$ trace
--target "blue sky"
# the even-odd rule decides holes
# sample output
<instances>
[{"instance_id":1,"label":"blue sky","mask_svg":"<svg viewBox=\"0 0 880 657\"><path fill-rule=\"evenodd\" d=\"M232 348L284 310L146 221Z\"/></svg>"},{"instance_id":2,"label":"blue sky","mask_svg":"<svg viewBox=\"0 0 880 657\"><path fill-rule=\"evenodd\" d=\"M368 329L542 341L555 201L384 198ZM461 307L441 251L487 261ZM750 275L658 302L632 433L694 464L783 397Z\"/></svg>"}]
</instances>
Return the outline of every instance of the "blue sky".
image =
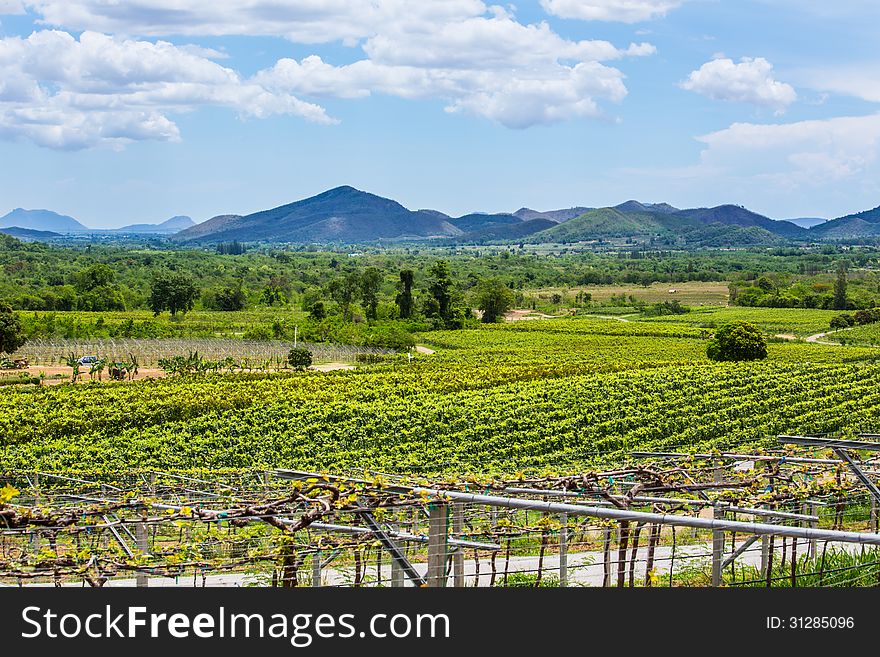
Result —
<instances>
[{"instance_id":1,"label":"blue sky","mask_svg":"<svg viewBox=\"0 0 880 657\"><path fill-rule=\"evenodd\" d=\"M96 228L189 215L198 221L223 213L246 213L290 202L344 183L394 199L411 208L431 207L449 213L612 205L631 198L686 207L738 203L775 218L840 215L880 205L880 54L880 3L870 0L537 0L491 6L478 0L119 0L0 0L0 215L15 207L46 208L69 214Z\"/></svg>"}]
</instances>

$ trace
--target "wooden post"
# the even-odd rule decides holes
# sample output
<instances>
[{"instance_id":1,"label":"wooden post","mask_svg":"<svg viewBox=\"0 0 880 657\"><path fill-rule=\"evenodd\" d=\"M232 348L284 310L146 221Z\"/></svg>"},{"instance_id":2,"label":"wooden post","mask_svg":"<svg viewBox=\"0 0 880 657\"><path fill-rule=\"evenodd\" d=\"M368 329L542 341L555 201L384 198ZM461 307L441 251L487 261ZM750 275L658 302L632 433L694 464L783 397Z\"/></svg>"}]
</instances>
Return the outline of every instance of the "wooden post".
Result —
<instances>
[{"instance_id":1,"label":"wooden post","mask_svg":"<svg viewBox=\"0 0 880 657\"><path fill-rule=\"evenodd\" d=\"M429 506L429 533L427 587L446 587L446 570L448 535L448 508L446 504L438 503Z\"/></svg>"},{"instance_id":2,"label":"wooden post","mask_svg":"<svg viewBox=\"0 0 880 657\"><path fill-rule=\"evenodd\" d=\"M871 531L877 534L878 528L878 524L877 501L872 494L871 499Z\"/></svg>"},{"instance_id":3,"label":"wooden post","mask_svg":"<svg viewBox=\"0 0 880 657\"><path fill-rule=\"evenodd\" d=\"M145 522L141 521L136 523L135 530L136 539L138 551L142 555L148 555L149 553L147 526ZM138 571L136 578L136 587L149 587L149 575L145 572Z\"/></svg>"},{"instance_id":4,"label":"wooden post","mask_svg":"<svg viewBox=\"0 0 880 657\"><path fill-rule=\"evenodd\" d=\"M464 550L459 546L453 554L453 585L457 588L465 587L465 576L464 571L465 563L465 557ZM454 536L460 538L463 531L464 503L455 503L452 507L452 531Z\"/></svg>"},{"instance_id":5,"label":"wooden post","mask_svg":"<svg viewBox=\"0 0 880 657\"><path fill-rule=\"evenodd\" d=\"M713 530L712 555L712 586L717 587L721 585L722 581L722 561L724 546L724 532L719 530ZM713 515L716 520L724 519L725 515L724 508L717 504L713 508ZM723 470L719 465L714 470L714 483L720 483L723 479Z\"/></svg>"},{"instance_id":6,"label":"wooden post","mask_svg":"<svg viewBox=\"0 0 880 657\"><path fill-rule=\"evenodd\" d=\"M809 543L809 554L811 559L815 559L817 555L817 539L811 539ZM816 516L818 515L818 505L813 502L809 504L809 514ZM818 521L810 521L811 528L816 529L818 528Z\"/></svg>"},{"instance_id":7,"label":"wooden post","mask_svg":"<svg viewBox=\"0 0 880 657\"><path fill-rule=\"evenodd\" d=\"M559 587L567 587L568 583L567 572L568 567L567 558L568 532L568 513L563 513L560 517L561 526L559 536Z\"/></svg>"},{"instance_id":8,"label":"wooden post","mask_svg":"<svg viewBox=\"0 0 880 657\"><path fill-rule=\"evenodd\" d=\"M320 551L316 551L312 557L312 587L322 587L322 556Z\"/></svg>"},{"instance_id":9,"label":"wooden post","mask_svg":"<svg viewBox=\"0 0 880 657\"><path fill-rule=\"evenodd\" d=\"M393 587L404 587L404 573L402 569L396 560L392 559L391 562L391 576L390 585Z\"/></svg>"}]
</instances>

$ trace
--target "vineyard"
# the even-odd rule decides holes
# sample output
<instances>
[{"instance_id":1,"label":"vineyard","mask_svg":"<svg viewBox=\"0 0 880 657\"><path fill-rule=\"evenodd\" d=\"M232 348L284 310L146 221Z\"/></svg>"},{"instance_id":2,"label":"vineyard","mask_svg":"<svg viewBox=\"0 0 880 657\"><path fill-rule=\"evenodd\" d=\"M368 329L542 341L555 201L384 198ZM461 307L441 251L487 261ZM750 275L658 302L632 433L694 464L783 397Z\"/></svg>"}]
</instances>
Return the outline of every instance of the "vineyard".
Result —
<instances>
[{"instance_id":1,"label":"vineyard","mask_svg":"<svg viewBox=\"0 0 880 657\"><path fill-rule=\"evenodd\" d=\"M0 581L28 584L111 586L432 586L546 587L573 586L631 587L684 586L862 586L880 583L877 490L859 481L874 465L880 443L780 436L779 442L802 445L743 453L640 453L623 466L553 475L502 477L477 476L437 479L395 476L373 471L356 476L286 470L204 474L199 478L154 470L88 479L37 472L11 472L0 478Z\"/></svg>"},{"instance_id":2,"label":"vineyard","mask_svg":"<svg viewBox=\"0 0 880 657\"><path fill-rule=\"evenodd\" d=\"M731 555L750 532L737 522L771 517L800 528L860 533L877 525L872 497L826 447L779 452L777 435L853 436L880 428L880 349L790 342L772 342L766 362L714 364L705 357L707 330L682 323L563 319L422 334L419 339L437 353L366 359L356 370L332 372L258 371L177 376L154 380L8 388L0 396L0 427L7 521L22 524L3 535L6 575L16 581L96 583L149 576L169 582L187 575L195 582L277 584L383 585L402 581L395 552L386 539L393 534L423 580L430 569L432 508L448 510L450 564L458 557L468 585L555 586L561 581L599 586L621 581L643 586L705 584L716 531L703 522L734 521L726 531ZM879 575L874 548L856 548L836 535L822 550L797 532L770 537L718 577L731 586L790 585L792 563L801 582L851 584ZM638 515L622 518L536 506L550 501L614 508L631 492L623 508ZM526 507L448 496L452 494L519 497ZM742 455L724 461L724 487L710 485L723 451ZM635 455L697 452L708 457L686 461ZM247 341L206 342L202 350L249 347ZM781 469L735 469L762 459L780 464ZM685 525L656 520L657 512L683 514ZM723 502L731 508L710 518L700 511ZM284 478L279 471L340 474ZM159 342L134 342L124 346L158 350ZM382 532L359 512L367 504ZM560 540L570 555L563 565ZM705 487L690 488L688 476ZM864 546L875 539L851 539Z\"/></svg>"}]
</instances>

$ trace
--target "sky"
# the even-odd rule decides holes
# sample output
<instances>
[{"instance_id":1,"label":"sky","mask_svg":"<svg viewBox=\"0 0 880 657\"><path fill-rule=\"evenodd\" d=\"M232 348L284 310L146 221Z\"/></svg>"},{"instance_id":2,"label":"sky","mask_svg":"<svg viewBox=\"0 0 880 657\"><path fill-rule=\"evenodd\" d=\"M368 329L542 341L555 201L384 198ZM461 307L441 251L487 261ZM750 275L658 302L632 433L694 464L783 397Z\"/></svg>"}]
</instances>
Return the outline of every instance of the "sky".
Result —
<instances>
[{"instance_id":1,"label":"sky","mask_svg":"<svg viewBox=\"0 0 880 657\"><path fill-rule=\"evenodd\" d=\"M459 0L0 0L0 215L16 207L52 209L98 229L183 215L202 221L218 214L245 214L302 199L343 184L391 198L412 209L431 208L451 214L614 205L629 199L693 207L735 203L774 218L833 217L880 206L880 1L862 0L532 0L500 5Z\"/></svg>"}]
</instances>

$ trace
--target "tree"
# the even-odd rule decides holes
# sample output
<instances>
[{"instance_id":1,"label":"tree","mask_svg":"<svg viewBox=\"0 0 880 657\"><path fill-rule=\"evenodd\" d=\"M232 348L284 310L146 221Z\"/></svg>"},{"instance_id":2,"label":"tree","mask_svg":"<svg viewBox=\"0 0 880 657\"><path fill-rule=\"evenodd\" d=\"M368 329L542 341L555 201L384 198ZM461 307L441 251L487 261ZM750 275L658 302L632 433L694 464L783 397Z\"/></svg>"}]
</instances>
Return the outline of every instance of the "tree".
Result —
<instances>
[{"instance_id":1,"label":"tree","mask_svg":"<svg viewBox=\"0 0 880 657\"><path fill-rule=\"evenodd\" d=\"M214 296L214 304L217 309L223 311L238 311L243 310L246 306L246 296L240 284L233 288L229 287L224 288L216 292Z\"/></svg>"},{"instance_id":2,"label":"tree","mask_svg":"<svg viewBox=\"0 0 880 657\"><path fill-rule=\"evenodd\" d=\"M360 290L361 298L365 308L366 317L371 320L377 319L378 297L382 279L380 271L374 267L368 267L362 274L360 278Z\"/></svg>"},{"instance_id":3,"label":"tree","mask_svg":"<svg viewBox=\"0 0 880 657\"><path fill-rule=\"evenodd\" d=\"M326 318L326 310L325 305L323 301L318 300L313 303L310 309L309 314L313 320L320 321Z\"/></svg>"},{"instance_id":4,"label":"tree","mask_svg":"<svg viewBox=\"0 0 880 657\"><path fill-rule=\"evenodd\" d=\"M113 269L105 264L94 264L74 274L74 284L78 292L88 292L102 287L106 287L112 285L115 279L115 273Z\"/></svg>"},{"instance_id":5,"label":"tree","mask_svg":"<svg viewBox=\"0 0 880 657\"><path fill-rule=\"evenodd\" d=\"M154 315L159 315L162 311L168 309L173 317L179 312L186 312L191 310L199 293L197 288L192 279L184 274L172 272L165 272L156 274L151 283L151 293L148 304Z\"/></svg>"},{"instance_id":6,"label":"tree","mask_svg":"<svg viewBox=\"0 0 880 657\"><path fill-rule=\"evenodd\" d=\"M448 262L440 260L433 264L429 271L431 279L428 290L436 303L437 314L444 324L448 324L452 321L453 282L451 278Z\"/></svg>"},{"instance_id":7,"label":"tree","mask_svg":"<svg viewBox=\"0 0 880 657\"><path fill-rule=\"evenodd\" d=\"M483 323L494 323L502 320L505 313L514 305L515 295L500 279L488 279L480 282L474 290L476 306L483 311L482 319Z\"/></svg>"},{"instance_id":8,"label":"tree","mask_svg":"<svg viewBox=\"0 0 880 657\"><path fill-rule=\"evenodd\" d=\"M10 354L16 351L25 344L26 339L21 322L10 306L0 302L0 353L6 353Z\"/></svg>"},{"instance_id":9,"label":"tree","mask_svg":"<svg viewBox=\"0 0 880 657\"><path fill-rule=\"evenodd\" d=\"M414 271L407 269L400 272L400 281L398 286L399 292L396 297L396 303L399 309L399 314L402 319L407 319L413 316L413 307L414 303L412 290L414 281Z\"/></svg>"},{"instance_id":10,"label":"tree","mask_svg":"<svg viewBox=\"0 0 880 657\"><path fill-rule=\"evenodd\" d=\"M709 343L707 349L707 355L711 360L720 361L747 361L760 360L767 357L767 342L764 333L755 325L745 322L732 322L722 326L716 331L715 336Z\"/></svg>"},{"instance_id":11,"label":"tree","mask_svg":"<svg viewBox=\"0 0 880 657\"><path fill-rule=\"evenodd\" d=\"M312 353L308 350L303 348L294 348L289 351L287 360L290 366L296 369L302 370L311 366L313 361Z\"/></svg>"},{"instance_id":12,"label":"tree","mask_svg":"<svg viewBox=\"0 0 880 657\"><path fill-rule=\"evenodd\" d=\"M847 267L846 262L842 261L838 263L837 274L834 289L834 295L833 308L836 310L846 310L848 307L847 292L848 283L847 278Z\"/></svg>"},{"instance_id":13,"label":"tree","mask_svg":"<svg viewBox=\"0 0 880 657\"><path fill-rule=\"evenodd\" d=\"M329 286L329 291L332 297L339 305L342 310L344 321L349 321L351 317L350 308L352 304L356 301L360 288L360 277L356 271L351 271L341 276L332 280Z\"/></svg>"}]
</instances>

